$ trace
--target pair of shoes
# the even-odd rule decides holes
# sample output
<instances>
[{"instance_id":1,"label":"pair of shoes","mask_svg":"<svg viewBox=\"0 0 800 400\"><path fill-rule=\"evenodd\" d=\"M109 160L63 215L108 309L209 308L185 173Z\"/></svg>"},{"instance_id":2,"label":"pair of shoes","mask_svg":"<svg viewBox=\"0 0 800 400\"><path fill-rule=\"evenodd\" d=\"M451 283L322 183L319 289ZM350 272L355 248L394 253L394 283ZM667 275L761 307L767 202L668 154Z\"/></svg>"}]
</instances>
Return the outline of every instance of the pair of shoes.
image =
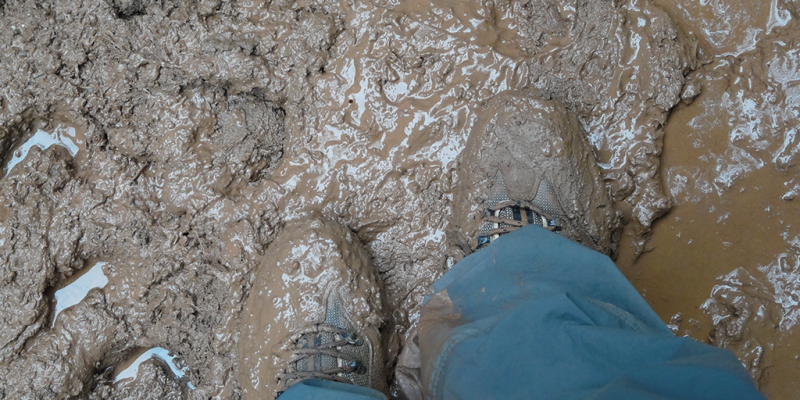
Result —
<instances>
[{"instance_id":1,"label":"pair of shoes","mask_svg":"<svg viewBox=\"0 0 800 400\"><path fill-rule=\"evenodd\" d=\"M331 221L314 219L297 222L284 228L269 248L259 269L245 308L240 343L240 381L247 397L276 398L294 384L306 379L321 379L374 388L385 393L387 386L383 349L379 329L383 322L381 289L368 255L352 232ZM577 120L560 103L518 93L510 93L493 98L487 103L460 157L459 179L455 191L451 233L465 255L482 248L501 236L527 225L537 225L607 254L613 251L613 234L619 223L617 212L612 209L589 143Z\"/></svg>"}]
</instances>

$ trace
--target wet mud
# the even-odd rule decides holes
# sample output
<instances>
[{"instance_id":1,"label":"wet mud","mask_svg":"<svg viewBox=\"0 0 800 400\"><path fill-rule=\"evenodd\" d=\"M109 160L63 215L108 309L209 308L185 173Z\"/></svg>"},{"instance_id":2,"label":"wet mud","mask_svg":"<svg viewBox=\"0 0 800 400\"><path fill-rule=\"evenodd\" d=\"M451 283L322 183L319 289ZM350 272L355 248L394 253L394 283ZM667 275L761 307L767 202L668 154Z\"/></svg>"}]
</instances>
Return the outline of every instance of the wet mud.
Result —
<instances>
[{"instance_id":1,"label":"wet mud","mask_svg":"<svg viewBox=\"0 0 800 400\"><path fill-rule=\"evenodd\" d=\"M777 1L753 14L745 3L688 10L680 2L535 0L514 2L281 1L157 0L0 1L0 160L4 167L0 193L0 398L243 398L238 342L247 322L242 313L266 249L288 222L318 213L357 234L385 287L385 345L390 365L407 343L427 287L453 264L446 241L463 148L486 100L514 89L559 102L578 119L596 155L613 207L621 212L626 226L618 263L663 317L703 341L712 330L714 344L731 347L746 361L757 339L772 368L758 362L753 370L779 383L791 375L789 353L768 348L774 343L792 344L789 325L767 329L758 307L775 311L778 319L793 314L791 269L793 222L800 182L791 178L798 146L792 129L797 110L793 28L797 5ZM50 296L73 275L102 262L107 284L87 290L84 298L56 315ZM161 348L178 358L183 377L179 378L165 359L142 360L135 378L114 381L146 349ZM693 257L668 229L688 230L693 222L709 250ZM731 213L722 229L739 239L722 249L712 229L726 212ZM731 272L741 265L764 292L746 291ZM726 314L737 307L753 310L749 321L734 325ZM707 25L711 14L720 21L739 11L734 27ZM765 384L777 393L792 393L791 385ZM759 29L752 47L745 32L752 25ZM775 122L757 136L746 133ZM651 263L682 261L661 269ZM675 210L652 226L675 203ZM750 330L737 337L738 325Z\"/></svg>"},{"instance_id":2,"label":"wet mud","mask_svg":"<svg viewBox=\"0 0 800 400\"><path fill-rule=\"evenodd\" d=\"M800 310L798 270L800 206L796 199L798 192L798 126L800 122L800 56L797 3L785 1L760 2L716 1L697 3L658 0L681 29L698 38L704 65L686 77L702 86L701 94L690 104L681 104L674 109L666 123L661 175L675 206L670 213L655 223L653 235L641 257L622 242L617 263L663 319L679 334L733 350L752 374L760 388L769 399L796 399L800 390L795 378L800 369L800 338L796 327Z\"/></svg>"}]
</instances>

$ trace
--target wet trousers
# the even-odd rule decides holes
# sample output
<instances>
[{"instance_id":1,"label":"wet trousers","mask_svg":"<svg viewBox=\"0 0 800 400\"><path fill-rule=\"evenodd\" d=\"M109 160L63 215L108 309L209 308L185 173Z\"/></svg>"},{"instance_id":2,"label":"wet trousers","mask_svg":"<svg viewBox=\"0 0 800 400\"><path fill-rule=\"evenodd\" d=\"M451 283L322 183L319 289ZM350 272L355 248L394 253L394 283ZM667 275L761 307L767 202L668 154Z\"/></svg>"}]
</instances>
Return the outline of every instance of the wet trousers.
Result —
<instances>
[{"instance_id":1,"label":"wet trousers","mask_svg":"<svg viewBox=\"0 0 800 400\"><path fill-rule=\"evenodd\" d=\"M609 258L539 227L529 226L499 238L486 248L463 259L434 284L434 295L428 298L421 312L419 327L419 343L421 366L421 390L428 399L764 399L741 364L731 352L703 344L688 338L675 337ZM281 396L281 400L312 399L350 400L361 399L385 399L384 395L371 389L327 381L304 381L293 386Z\"/></svg>"}]
</instances>

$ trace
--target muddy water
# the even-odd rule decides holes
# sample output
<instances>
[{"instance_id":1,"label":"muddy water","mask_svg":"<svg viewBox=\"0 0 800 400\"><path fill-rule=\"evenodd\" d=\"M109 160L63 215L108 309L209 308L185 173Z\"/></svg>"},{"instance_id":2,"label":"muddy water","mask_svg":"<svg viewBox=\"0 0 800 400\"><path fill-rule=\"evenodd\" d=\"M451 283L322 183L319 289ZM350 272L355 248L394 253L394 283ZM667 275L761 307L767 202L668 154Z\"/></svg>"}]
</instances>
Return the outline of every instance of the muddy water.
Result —
<instances>
[{"instance_id":1,"label":"muddy water","mask_svg":"<svg viewBox=\"0 0 800 400\"><path fill-rule=\"evenodd\" d=\"M482 104L498 93L517 89L559 101L578 116L600 161L610 195L628 224L619 263L666 320L681 311L675 330L704 338L727 300L739 290L722 255L701 266L691 258L667 261L692 254L683 247L708 245L702 255L744 253L733 256L761 284L784 297L756 296L766 309L793 308L790 275L781 275L791 254L764 234L744 242L763 245L745 252L742 232L754 232L752 216L771 206L763 218L786 244L792 242L791 201L780 199L763 206L758 195L777 190L775 177L791 175L797 143L791 133L795 64L776 48L795 45L776 37L794 26L780 1L748 11L748 4L705 3L686 14L683 3L661 4L667 12L646 1L415 2L377 1L260 2L104 0L31 2L0 1L0 149L6 177L0 183L0 307L5 319L0 337L0 398L70 396L133 398L146 393L165 398L240 398L238 346L243 301L250 295L259 258L287 222L318 212L355 232L366 246L386 290L388 360L399 354L415 324L425 288L454 264L445 239L462 150ZM46 294L90 260L106 259L108 284L62 312L52 328L46 323L51 310ZM135 380L115 382L112 375L144 349L166 348L185 363L186 376L181 380L156 360L142 361ZM781 342L773 333L786 329L760 332L757 345L744 336L715 334L715 343L746 352ZM775 368L755 367L778 380L790 375L786 352L772 351ZM670 197L678 207L655 225L654 238L647 243L653 221L669 209ZM783 124L757 135L737 126ZM733 234L721 250L711 227ZM27 143L41 131L51 145ZM749 64L732 54L757 54ZM746 80L750 72L764 79L756 83ZM800 182L789 182L783 198ZM755 310L756 322L770 316Z\"/></svg>"},{"instance_id":2,"label":"muddy water","mask_svg":"<svg viewBox=\"0 0 800 400\"><path fill-rule=\"evenodd\" d=\"M53 133L50 133L39 130L16 150L5 168L6 177L20 161L24 160L31 148L35 146L44 151L51 146L55 145L63 147L69 152L70 156L75 157L78 151L80 142L76 143L76 133L74 128L58 126Z\"/></svg>"},{"instance_id":3,"label":"muddy water","mask_svg":"<svg viewBox=\"0 0 800 400\"><path fill-rule=\"evenodd\" d=\"M689 105L679 105L667 120L661 170L665 185L675 205L671 212L655 223L653 236L646 246L647 252L634 262L634 252L622 245L618 264L664 320L670 322L676 333L733 350L753 375L762 390L771 399L797 398L800 388L795 378L800 370L800 336L796 326L798 321L798 258L800 254L800 209L797 202L798 145L797 128L800 124L800 53L795 5L790 2L739 2L734 0L704 2L658 1L683 30L699 37L706 64L688 77L702 85L702 94Z\"/></svg>"}]
</instances>

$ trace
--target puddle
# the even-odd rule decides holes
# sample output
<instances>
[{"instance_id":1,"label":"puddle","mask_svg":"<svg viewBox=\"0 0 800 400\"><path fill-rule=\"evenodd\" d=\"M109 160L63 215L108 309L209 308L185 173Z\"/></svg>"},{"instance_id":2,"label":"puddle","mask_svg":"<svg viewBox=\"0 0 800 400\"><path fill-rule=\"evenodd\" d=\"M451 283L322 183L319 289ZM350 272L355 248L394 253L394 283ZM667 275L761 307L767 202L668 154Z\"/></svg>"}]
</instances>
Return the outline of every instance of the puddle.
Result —
<instances>
[{"instance_id":1,"label":"puddle","mask_svg":"<svg viewBox=\"0 0 800 400\"><path fill-rule=\"evenodd\" d=\"M182 380L186 373L188 373L188 367L184 365L182 360L174 355L170 355L169 351L160 347L156 347L145 351L136 357L132 357L133 361L127 366L123 365L124 369L115 376L114 383L137 377L139 365L143 362L155 357L167 364L175 376L178 380ZM186 380L186 384L191 390L195 389L194 385ZM184 366L178 368L179 364Z\"/></svg>"},{"instance_id":2,"label":"puddle","mask_svg":"<svg viewBox=\"0 0 800 400\"><path fill-rule=\"evenodd\" d=\"M71 276L62 283L63 287L55 291L54 298L54 312L51 327L54 326L58 314L65 309L79 303L91 289L104 287L109 282L103 271L102 267L108 263L104 262L98 262L90 267L84 268Z\"/></svg>"},{"instance_id":3,"label":"puddle","mask_svg":"<svg viewBox=\"0 0 800 400\"><path fill-rule=\"evenodd\" d=\"M52 134L39 129L35 134L15 151L13 157L7 164L5 177L7 176L18 163L24 160L31 148L35 146L40 148L41 150L45 150L54 145L64 147L73 157L78 153L79 149L78 145L81 141L77 139L75 128L58 125Z\"/></svg>"}]
</instances>

